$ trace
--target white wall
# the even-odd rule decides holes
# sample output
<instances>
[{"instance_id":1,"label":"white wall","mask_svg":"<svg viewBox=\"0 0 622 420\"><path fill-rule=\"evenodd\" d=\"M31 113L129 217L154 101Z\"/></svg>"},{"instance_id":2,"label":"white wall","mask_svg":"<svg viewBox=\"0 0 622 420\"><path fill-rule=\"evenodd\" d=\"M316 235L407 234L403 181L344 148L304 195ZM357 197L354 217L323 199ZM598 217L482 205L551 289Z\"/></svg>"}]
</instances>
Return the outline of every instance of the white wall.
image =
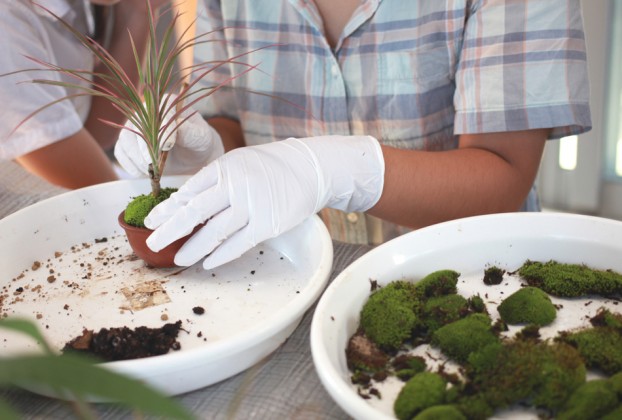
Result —
<instances>
[{"instance_id":1,"label":"white wall","mask_svg":"<svg viewBox=\"0 0 622 420\"><path fill-rule=\"evenodd\" d=\"M537 182L543 207L551 209L598 215L602 214L605 195L610 196L602 182L604 145L606 130L606 103L608 91L607 80L608 53L610 33L611 0L582 0L582 6L586 38L590 87L590 104L592 116L592 130L579 136L577 167L571 171L561 169L558 164L559 148L559 141L548 141Z\"/></svg>"}]
</instances>

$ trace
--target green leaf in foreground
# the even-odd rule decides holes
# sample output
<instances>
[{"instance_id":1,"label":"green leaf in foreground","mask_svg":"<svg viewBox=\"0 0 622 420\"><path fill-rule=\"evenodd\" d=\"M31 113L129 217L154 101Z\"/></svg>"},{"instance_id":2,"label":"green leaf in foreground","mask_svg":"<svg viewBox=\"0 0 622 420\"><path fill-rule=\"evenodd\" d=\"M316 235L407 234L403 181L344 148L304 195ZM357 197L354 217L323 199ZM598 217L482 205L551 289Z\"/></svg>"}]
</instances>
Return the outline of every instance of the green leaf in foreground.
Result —
<instances>
[{"instance_id":1,"label":"green leaf in foreground","mask_svg":"<svg viewBox=\"0 0 622 420\"><path fill-rule=\"evenodd\" d=\"M7 318L0 321L0 327L23 333L38 341L46 350L48 354L0 357L0 387L18 386L36 389L63 390L65 397L83 401L91 397L151 414L173 419L193 419L192 415L174 400L136 379L130 378L97 365L95 360L81 355L54 355L36 325L27 320ZM0 418L7 419L18 418L13 410L0 400Z\"/></svg>"}]
</instances>

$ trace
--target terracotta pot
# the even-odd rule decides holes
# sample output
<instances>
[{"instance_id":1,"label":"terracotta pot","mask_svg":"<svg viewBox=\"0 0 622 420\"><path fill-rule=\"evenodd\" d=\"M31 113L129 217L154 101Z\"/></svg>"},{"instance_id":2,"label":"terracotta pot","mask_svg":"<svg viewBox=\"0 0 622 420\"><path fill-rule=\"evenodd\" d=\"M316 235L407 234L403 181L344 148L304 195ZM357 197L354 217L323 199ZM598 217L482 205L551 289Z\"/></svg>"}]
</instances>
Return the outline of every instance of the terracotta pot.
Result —
<instances>
[{"instance_id":1,"label":"terracotta pot","mask_svg":"<svg viewBox=\"0 0 622 420\"><path fill-rule=\"evenodd\" d=\"M147 228L136 227L128 224L124 221L124 211L118 216L118 221L120 225L125 231L129 243L135 254L149 266L157 268L168 268L177 266L174 262L174 256L181 247L187 240L199 227L198 227L190 234L177 240L158 252L154 252L147 246L146 241L147 237L154 231Z\"/></svg>"}]
</instances>

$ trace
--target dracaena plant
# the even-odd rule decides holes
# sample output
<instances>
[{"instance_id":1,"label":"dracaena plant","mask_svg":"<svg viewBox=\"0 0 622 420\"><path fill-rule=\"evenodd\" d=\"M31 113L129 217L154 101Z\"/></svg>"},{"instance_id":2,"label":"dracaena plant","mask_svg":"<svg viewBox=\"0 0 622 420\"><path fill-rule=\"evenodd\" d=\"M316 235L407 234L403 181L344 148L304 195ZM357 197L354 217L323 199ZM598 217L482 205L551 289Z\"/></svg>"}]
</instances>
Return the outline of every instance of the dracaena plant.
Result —
<instances>
[{"instance_id":1,"label":"dracaena plant","mask_svg":"<svg viewBox=\"0 0 622 420\"><path fill-rule=\"evenodd\" d=\"M209 39L210 32L188 37L191 26L185 28L177 38L175 29L181 13L175 13L161 35L157 30L157 17L147 0L148 8L149 35L145 60L139 54L133 40L131 41L136 65L139 70L139 83L133 83L122 67L106 49L91 38L83 34L45 7L37 5L53 16L68 30L106 67L109 73L105 73L63 67L31 57L26 57L42 66L38 68L18 70L9 74L37 71L51 71L69 75L74 82L40 79L33 79L28 82L72 88L78 92L49 103L33 112L20 125L37 113L61 101L81 96L96 96L105 98L133 124L135 129L106 120L101 122L118 128L130 130L143 139L149 151L151 161L149 171L153 196L158 197L161 188L160 181L169 150L173 147L177 130L192 114L185 111L242 75L256 68L256 66L237 61L240 57L256 50L220 61L203 63L182 68L177 65L180 56L197 45L216 41ZM195 85L211 72L230 63L244 66L243 70L210 87L195 89Z\"/></svg>"}]
</instances>

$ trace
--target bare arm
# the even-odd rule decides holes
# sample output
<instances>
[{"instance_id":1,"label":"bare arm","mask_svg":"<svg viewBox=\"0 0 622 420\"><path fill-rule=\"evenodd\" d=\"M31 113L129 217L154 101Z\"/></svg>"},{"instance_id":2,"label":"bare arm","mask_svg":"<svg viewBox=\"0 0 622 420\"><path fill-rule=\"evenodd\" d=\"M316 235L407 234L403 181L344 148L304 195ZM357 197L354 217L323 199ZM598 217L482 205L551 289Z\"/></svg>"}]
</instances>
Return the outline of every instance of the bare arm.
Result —
<instances>
[{"instance_id":1,"label":"bare arm","mask_svg":"<svg viewBox=\"0 0 622 420\"><path fill-rule=\"evenodd\" d=\"M218 132L221 137L226 152L236 148L245 146L243 131L239 122L225 117L217 117L208 119L208 123Z\"/></svg>"},{"instance_id":2,"label":"bare arm","mask_svg":"<svg viewBox=\"0 0 622 420\"><path fill-rule=\"evenodd\" d=\"M535 180L548 131L543 129L516 132L464 135L460 137L458 149L444 152L408 151L382 146L386 165L384 190L380 201L368 213L413 228L417 228L447 220L480 214L515 211L519 209Z\"/></svg>"},{"instance_id":3,"label":"bare arm","mask_svg":"<svg viewBox=\"0 0 622 420\"><path fill-rule=\"evenodd\" d=\"M108 158L96 141L84 128L67 138L31 152L16 159L25 169L45 179L49 182L63 187L73 189L117 179L115 172Z\"/></svg>"},{"instance_id":4,"label":"bare arm","mask_svg":"<svg viewBox=\"0 0 622 420\"><path fill-rule=\"evenodd\" d=\"M145 0L123 0L114 6L114 30L111 37L110 44L107 49L123 68L134 83L138 83L138 72L130 41L130 33L140 56L144 58L146 50L149 30ZM105 98L94 97L92 101L89 115L84 125L87 130L105 150L112 149L118 137L120 129L102 123L99 119L109 120L124 125L125 119ZM152 7L157 11L162 5L167 4L170 0L151 0ZM108 73L107 69L100 63L96 65L95 71L104 74Z\"/></svg>"}]
</instances>

